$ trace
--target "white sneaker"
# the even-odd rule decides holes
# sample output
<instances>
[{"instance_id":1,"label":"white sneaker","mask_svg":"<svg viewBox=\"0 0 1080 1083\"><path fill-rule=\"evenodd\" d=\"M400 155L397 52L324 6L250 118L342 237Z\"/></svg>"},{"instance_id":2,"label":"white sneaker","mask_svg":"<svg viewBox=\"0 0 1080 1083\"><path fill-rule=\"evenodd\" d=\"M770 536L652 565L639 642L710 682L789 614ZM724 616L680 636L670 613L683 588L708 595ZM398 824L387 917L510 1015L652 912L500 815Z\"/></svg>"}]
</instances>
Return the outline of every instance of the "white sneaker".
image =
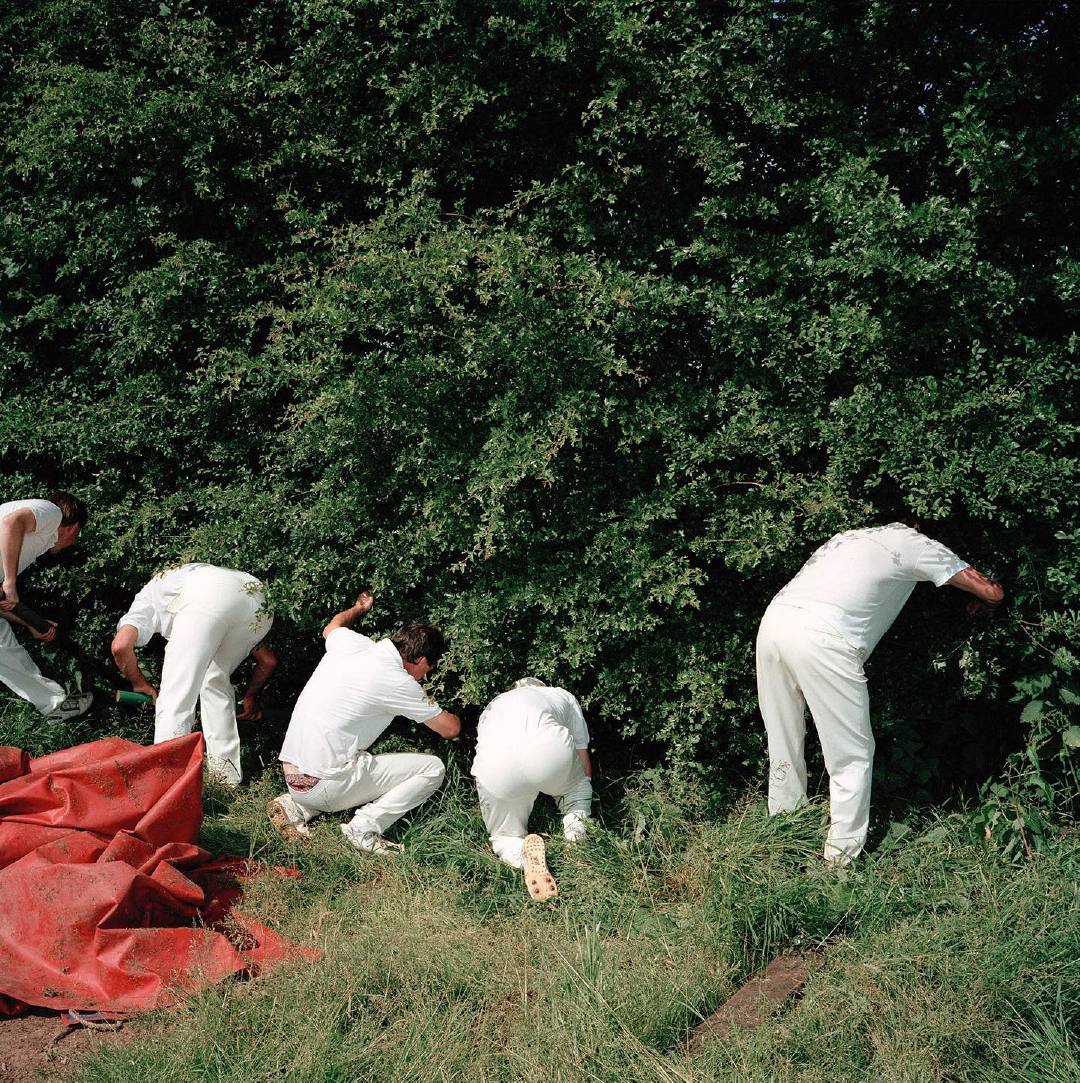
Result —
<instances>
[{"instance_id":1,"label":"white sneaker","mask_svg":"<svg viewBox=\"0 0 1080 1083\"><path fill-rule=\"evenodd\" d=\"M93 694L88 692L66 697L56 708L46 714L46 718L51 721L70 721L84 714L89 708L93 699Z\"/></svg>"},{"instance_id":2,"label":"white sneaker","mask_svg":"<svg viewBox=\"0 0 1080 1083\"><path fill-rule=\"evenodd\" d=\"M309 838L311 832L303 812L292 796L285 793L267 803L266 810L271 823L280 836L289 841L295 841L299 838Z\"/></svg>"},{"instance_id":3,"label":"white sneaker","mask_svg":"<svg viewBox=\"0 0 1080 1083\"><path fill-rule=\"evenodd\" d=\"M403 853L404 847L400 844L392 842L375 832L356 830L350 823L341 824L341 831L350 844L357 850L385 857Z\"/></svg>"},{"instance_id":4,"label":"white sneaker","mask_svg":"<svg viewBox=\"0 0 1080 1083\"><path fill-rule=\"evenodd\" d=\"M589 818L585 814L578 812L567 813L563 818L563 835L565 840L569 842L578 842L587 836Z\"/></svg>"},{"instance_id":5,"label":"white sneaker","mask_svg":"<svg viewBox=\"0 0 1080 1083\"><path fill-rule=\"evenodd\" d=\"M205 762L207 775L215 781L224 786L231 789L238 789L242 781L241 775L233 764L228 761L207 754Z\"/></svg>"}]
</instances>

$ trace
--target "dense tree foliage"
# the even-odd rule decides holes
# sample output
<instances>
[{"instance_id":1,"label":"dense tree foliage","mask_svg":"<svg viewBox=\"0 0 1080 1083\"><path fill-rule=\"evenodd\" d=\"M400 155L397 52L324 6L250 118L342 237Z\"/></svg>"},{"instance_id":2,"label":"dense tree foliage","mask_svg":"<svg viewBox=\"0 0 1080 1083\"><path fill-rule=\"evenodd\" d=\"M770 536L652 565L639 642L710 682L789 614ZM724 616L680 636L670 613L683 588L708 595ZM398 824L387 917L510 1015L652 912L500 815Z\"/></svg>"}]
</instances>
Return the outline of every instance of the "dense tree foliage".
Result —
<instances>
[{"instance_id":1,"label":"dense tree foliage","mask_svg":"<svg viewBox=\"0 0 1080 1083\"><path fill-rule=\"evenodd\" d=\"M79 564L37 578L79 608L82 636L100 643L129 595L156 567L190 556L251 570L271 584L287 683L302 681L317 652L316 628L361 580L375 584L383 624L424 615L445 625L452 645L443 687L451 701L479 703L521 672L538 673L580 692L607 743L736 773L761 757L752 667L754 629L767 600L824 537L908 503L934 534L1007 585L1013 604L1000 621L974 627L956 597L922 588L870 665L882 771L917 794L951 766L983 778L1029 722L1044 765L1070 742L1078 613L1077 318L1078 19L1070 3L952 4L521 0L266 0L254 3L26 0L1 15L2 93L0 446L6 499L62 481L93 505Z\"/></svg>"}]
</instances>

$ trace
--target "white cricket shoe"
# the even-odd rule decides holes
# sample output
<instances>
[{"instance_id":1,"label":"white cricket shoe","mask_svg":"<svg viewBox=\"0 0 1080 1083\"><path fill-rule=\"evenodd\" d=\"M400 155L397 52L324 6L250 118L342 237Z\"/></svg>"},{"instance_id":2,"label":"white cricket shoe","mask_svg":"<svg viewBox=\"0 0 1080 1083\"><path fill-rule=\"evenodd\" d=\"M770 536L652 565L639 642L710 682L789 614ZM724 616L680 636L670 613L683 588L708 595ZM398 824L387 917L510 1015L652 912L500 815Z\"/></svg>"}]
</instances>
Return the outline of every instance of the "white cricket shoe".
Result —
<instances>
[{"instance_id":1,"label":"white cricket shoe","mask_svg":"<svg viewBox=\"0 0 1080 1083\"><path fill-rule=\"evenodd\" d=\"M304 813L291 795L285 793L267 803L266 810L271 823L279 835L289 841L310 837L310 830Z\"/></svg>"},{"instance_id":2,"label":"white cricket shoe","mask_svg":"<svg viewBox=\"0 0 1080 1083\"><path fill-rule=\"evenodd\" d=\"M384 857L393 856L403 852L404 848L401 844L392 842L375 832L357 830L349 823L341 824L341 831L350 844L357 850Z\"/></svg>"},{"instance_id":3,"label":"white cricket shoe","mask_svg":"<svg viewBox=\"0 0 1080 1083\"><path fill-rule=\"evenodd\" d=\"M66 697L56 708L46 714L46 718L51 721L70 721L84 714L89 708L93 700L93 694L88 692Z\"/></svg>"},{"instance_id":4,"label":"white cricket shoe","mask_svg":"<svg viewBox=\"0 0 1080 1083\"><path fill-rule=\"evenodd\" d=\"M576 842L585 838L588 830L589 817L579 812L571 812L564 816L562 822L564 839L569 842Z\"/></svg>"}]
</instances>

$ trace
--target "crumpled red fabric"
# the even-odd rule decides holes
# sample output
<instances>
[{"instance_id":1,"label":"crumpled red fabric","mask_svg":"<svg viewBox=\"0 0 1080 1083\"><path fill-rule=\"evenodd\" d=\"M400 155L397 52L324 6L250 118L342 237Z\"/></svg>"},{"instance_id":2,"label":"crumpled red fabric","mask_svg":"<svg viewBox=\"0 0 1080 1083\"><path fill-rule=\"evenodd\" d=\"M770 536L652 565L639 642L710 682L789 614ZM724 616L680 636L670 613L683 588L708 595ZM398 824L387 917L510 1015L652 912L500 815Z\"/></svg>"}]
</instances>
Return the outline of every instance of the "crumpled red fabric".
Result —
<instances>
[{"instance_id":1,"label":"crumpled red fabric","mask_svg":"<svg viewBox=\"0 0 1080 1083\"><path fill-rule=\"evenodd\" d=\"M257 870L242 858L215 858L195 844L201 822L202 737L196 733L149 747L111 737L32 760L20 749L0 747L0 1013L15 1014L30 1007L132 1012L168 1005L231 975L264 970L299 954L312 959L318 954L292 943L236 909L244 878Z\"/></svg>"}]
</instances>

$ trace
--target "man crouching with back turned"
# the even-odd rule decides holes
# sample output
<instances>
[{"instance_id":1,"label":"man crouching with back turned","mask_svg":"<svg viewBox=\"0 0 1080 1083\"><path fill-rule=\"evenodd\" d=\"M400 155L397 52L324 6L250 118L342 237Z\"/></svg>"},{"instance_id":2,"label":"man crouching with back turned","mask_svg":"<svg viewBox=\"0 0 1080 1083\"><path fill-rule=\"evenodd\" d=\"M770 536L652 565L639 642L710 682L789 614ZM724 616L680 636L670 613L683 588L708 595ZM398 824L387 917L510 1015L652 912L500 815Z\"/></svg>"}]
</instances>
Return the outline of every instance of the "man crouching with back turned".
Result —
<instances>
[{"instance_id":1,"label":"man crouching with back turned","mask_svg":"<svg viewBox=\"0 0 1080 1083\"><path fill-rule=\"evenodd\" d=\"M476 754L472 769L476 782L483 816L493 851L506 864L526 871L526 883L534 899L548 896L534 894L533 875L547 882L553 895L555 886L546 868L542 838L528 834L528 820L534 804L541 792L554 797L562 814L563 836L571 843L584 837L590 817L592 794L589 732L578 700L566 689L545 686L538 678L528 677L515 682L511 689L490 701L479 721Z\"/></svg>"},{"instance_id":2,"label":"man crouching with back turned","mask_svg":"<svg viewBox=\"0 0 1080 1083\"><path fill-rule=\"evenodd\" d=\"M383 838L385 830L437 790L446 771L440 758L424 754L389 754L374 756L367 751L397 715L422 723L446 739L459 737L461 720L426 697L418 683L436 667L446 647L440 629L422 624L406 624L390 638L376 642L348 627L371 608L373 597L365 590L353 606L337 614L323 629L326 653L302 691L295 705L280 755L288 792L269 802L266 810L275 829L288 840L309 834L308 822L321 814L356 809L353 819L340 828L353 848L385 857L403 848Z\"/></svg>"}]
</instances>

